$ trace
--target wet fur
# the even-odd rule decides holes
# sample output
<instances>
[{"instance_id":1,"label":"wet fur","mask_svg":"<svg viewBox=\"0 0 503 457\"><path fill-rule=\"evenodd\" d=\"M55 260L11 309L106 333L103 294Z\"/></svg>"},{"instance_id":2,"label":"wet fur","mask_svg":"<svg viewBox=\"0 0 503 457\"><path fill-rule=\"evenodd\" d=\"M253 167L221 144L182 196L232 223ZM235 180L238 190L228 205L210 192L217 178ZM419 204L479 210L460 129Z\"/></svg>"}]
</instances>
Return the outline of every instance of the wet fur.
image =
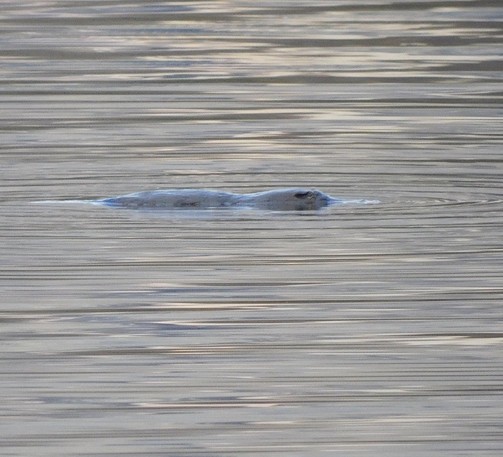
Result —
<instances>
[{"instance_id":1,"label":"wet fur","mask_svg":"<svg viewBox=\"0 0 503 457\"><path fill-rule=\"evenodd\" d=\"M201 209L245 207L277 211L292 211L317 210L339 201L320 191L313 189L291 188L293 189L281 189L248 194L239 194L210 190L185 189L173 190L161 190L141 192L99 200L98 202L108 206L137 209Z\"/></svg>"}]
</instances>

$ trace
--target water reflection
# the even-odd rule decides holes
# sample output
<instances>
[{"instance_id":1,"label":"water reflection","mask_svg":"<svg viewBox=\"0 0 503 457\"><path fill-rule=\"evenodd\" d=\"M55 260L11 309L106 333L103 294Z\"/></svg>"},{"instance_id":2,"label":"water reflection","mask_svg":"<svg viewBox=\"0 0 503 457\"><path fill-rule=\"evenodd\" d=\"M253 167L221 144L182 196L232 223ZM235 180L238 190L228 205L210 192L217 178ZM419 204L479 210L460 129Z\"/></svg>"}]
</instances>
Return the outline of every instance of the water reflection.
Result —
<instances>
[{"instance_id":1,"label":"water reflection","mask_svg":"<svg viewBox=\"0 0 503 457\"><path fill-rule=\"evenodd\" d=\"M501 365L501 210L500 55L501 8L493 2L313 2L289 2L146 3L142 2L2 2L0 111L3 149L0 171L1 333L2 450L12 456L97 455L343 455L500 455ZM381 205L345 205L320 214L282 214L262 212L216 212L203 216L113 211L90 205L40 205L33 201L95 198L157 188L213 188L242 193L290 186L315 187L340 198L377 198Z\"/></svg>"}]
</instances>

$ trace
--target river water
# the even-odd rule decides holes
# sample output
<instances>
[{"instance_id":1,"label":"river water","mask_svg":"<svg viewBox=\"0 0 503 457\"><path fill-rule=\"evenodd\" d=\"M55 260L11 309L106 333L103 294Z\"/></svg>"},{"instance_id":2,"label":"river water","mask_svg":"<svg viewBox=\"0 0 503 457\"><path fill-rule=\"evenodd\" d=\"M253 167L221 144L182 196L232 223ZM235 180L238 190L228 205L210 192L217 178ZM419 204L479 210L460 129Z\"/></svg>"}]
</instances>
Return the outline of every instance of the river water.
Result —
<instances>
[{"instance_id":1,"label":"river water","mask_svg":"<svg viewBox=\"0 0 503 457\"><path fill-rule=\"evenodd\" d=\"M0 443L2 456L359 456L499 456L503 453L502 196L501 49L503 10L498 1L280 1L258 0L152 2L144 1L4 1L0 13L0 262ZM314 187L337 197L380 200L381 204L340 206L318 213L283 213L259 211L139 212L75 204L41 204L34 201L98 198L157 188L212 188L243 193L292 186Z\"/></svg>"}]
</instances>

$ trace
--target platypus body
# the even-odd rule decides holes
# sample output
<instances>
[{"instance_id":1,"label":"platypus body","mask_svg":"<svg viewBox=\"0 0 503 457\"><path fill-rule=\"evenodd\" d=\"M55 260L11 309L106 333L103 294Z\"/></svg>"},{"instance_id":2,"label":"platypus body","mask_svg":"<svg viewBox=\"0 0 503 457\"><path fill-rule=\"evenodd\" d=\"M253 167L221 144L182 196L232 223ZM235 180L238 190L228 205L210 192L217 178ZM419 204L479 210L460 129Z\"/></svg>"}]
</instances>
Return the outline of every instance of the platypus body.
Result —
<instances>
[{"instance_id":1,"label":"platypus body","mask_svg":"<svg viewBox=\"0 0 503 457\"><path fill-rule=\"evenodd\" d=\"M192 209L196 210L226 208L252 208L276 211L293 211L318 210L324 207L341 202L341 200L332 197L320 191L313 189L293 188L289 189L281 189L255 193L241 194L211 190L183 189L147 191L98 200L97 202L108 206L135 209Z\"/></svg>"}]
</instances>

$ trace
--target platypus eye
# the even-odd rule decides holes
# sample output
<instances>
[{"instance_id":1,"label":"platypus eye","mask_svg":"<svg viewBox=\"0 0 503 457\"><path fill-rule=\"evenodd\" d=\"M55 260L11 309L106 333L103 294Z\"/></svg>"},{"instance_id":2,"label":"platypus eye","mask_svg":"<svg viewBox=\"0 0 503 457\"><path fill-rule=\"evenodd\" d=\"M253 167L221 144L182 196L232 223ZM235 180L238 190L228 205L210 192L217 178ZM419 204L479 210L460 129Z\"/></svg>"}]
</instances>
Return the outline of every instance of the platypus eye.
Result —
<instances>
[{"instance_id":1,"label":"platypus eye","mask_svg":"<svg viewBox=\"0 0 503 457\"><path fill-rule=\"evenodd\" d=\"M313 196L313 192L309 191L304 191L306 192L297 192L293 195L297 198L301 199L312 198Z\"/></svg>"}]
</instances>

